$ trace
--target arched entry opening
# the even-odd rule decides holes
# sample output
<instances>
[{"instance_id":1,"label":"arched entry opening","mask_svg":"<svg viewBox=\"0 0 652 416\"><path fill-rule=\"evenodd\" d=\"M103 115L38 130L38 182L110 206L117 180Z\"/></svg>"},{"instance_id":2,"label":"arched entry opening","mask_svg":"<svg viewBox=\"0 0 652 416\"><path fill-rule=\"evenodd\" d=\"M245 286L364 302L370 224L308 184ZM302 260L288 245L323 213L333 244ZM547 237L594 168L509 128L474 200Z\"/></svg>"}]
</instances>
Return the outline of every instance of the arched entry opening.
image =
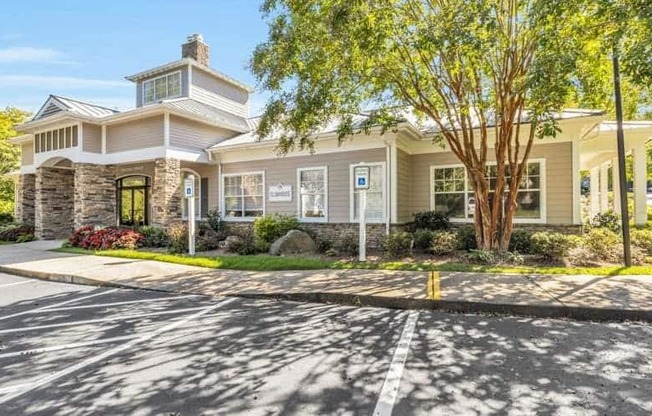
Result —
<instances>
[{"instance_id":1,"label":"arched entry opening","mask_svg":"<svg viewBox=\"0 0 652 416\"><path fill-rule=\"evenodd\" d=\"M116 181L116 190L118 217L118 223L122 226L136 226L149 225L150 221L150 210L151 178L144 175L133 175L120 178Z\"/></svg>"}]
</instances>

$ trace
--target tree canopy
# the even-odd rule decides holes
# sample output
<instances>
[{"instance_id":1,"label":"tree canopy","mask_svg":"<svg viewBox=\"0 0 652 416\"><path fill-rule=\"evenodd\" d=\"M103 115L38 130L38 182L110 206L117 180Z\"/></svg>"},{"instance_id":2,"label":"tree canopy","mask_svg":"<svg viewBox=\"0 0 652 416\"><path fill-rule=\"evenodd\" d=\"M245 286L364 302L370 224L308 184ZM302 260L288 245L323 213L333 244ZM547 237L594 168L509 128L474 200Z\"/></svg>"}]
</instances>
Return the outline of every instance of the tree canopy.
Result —
<instances>
[{"instance_id":1,"label":"tree canopy","mask_svg":"<svg viewBox=\"0 0 652 416\"><path fill-rule=\"evenodd\" d=\"M3 175L18 168L19 164L20 151L19 147L9 143L8 139L17 135L14 127L24 121L28 115L28 113L16 108L8 107L4 111L0 111L0 213L5 212L13 213L14 187L13 181Z\"/></svg>"},{"instance_id":2,"label":"tree canopy","mask_svg":"<svg viewBox=\"0 0 652 416\"><path fill-rule=\"evenodd\" d=\"M339 118L341 138L355 134L351 121L353 115L372 107L370 122L388 126L398 121L390 108L409 106L418 116L430 119L438 128L436 140L448 147L464 165L476 198L474 217L478 242L481 248L506 248L511 234L517 194L524 167L535 139L558 133L557 113L570 103L594 105L606 109L609 98L607 83L611 78L607 67L610 39L617 38L629 40L644 36L624 24L631 16L629 3L644 0L586 2L575 0L267 0L261 8L269 20L269 39L257 47L252 58L251 67L261 86L272 92L257 131L262 137L280 131L279 150L312 147L314 131L329 121ZM631 59L625 67L635 83L649 75L640 60ZM487 178L487 162L493 159L497 162L497 181L490 185ZM598 25L615 16L621 20L607 33L599 34ZM630 94L635 109L646 95L639 86L640 95ZM637 40L624 48L626 54L642 45ZM640 32L647 30L642 22Z\"/></svg>"}]
</instances>

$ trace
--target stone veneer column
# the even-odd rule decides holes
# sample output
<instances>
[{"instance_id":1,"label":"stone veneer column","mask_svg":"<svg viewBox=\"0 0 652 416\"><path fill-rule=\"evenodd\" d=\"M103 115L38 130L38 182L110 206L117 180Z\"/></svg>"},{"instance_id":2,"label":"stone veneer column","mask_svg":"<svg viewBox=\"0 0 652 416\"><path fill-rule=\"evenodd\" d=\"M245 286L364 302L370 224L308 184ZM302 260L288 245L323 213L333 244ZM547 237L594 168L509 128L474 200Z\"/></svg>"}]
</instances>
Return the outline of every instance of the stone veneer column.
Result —
<instances>
[{"instance_id":1,"label":"stone veneer column","mask_svg":"<svg viewBox=\"0 0 652 416\"><path fill-rule=\"evenodd\" d=\"M155 170L152 193L152 225L160 227L165 227L172 223L181 219L181 207L180 184L181 176L180 161L176 159L167 158L155 159Z\"/></svg>"},{"instance_id":2,"label":"stone veneer column","mask_svg":"<svg viewBox=\"0 0 652 416\"><path fill-rule=\"evenodd\" d=\"M74 202L74 172L69 169L42 167L37 169L35 185L35 236L40 239L65 239L73 232Z\"/></svg>"},{"instance_id":3,"label":"stone veneer column","mask_svg":"<svg viewBox=\"0 0 652 416\"><path fill-rule=\"evenodd\" d=\"M15 215L14 215L16 222L28 225L35 225L35 212L36 174L23 174L19 176L16 188L15 203Z\"/></svg>"},{"instance_id":4,"label":"stone veneer column","mask_svg":"<svg viewBox=\"0 0 652 416\"><path fill-rule=\"evenodd\" d=\"M85 163L76 163L74 175L74 229L84 226L114 226L117 224L116 215L116 194L115 171L114 166L110 165L101 165Z\"/></svg>"}]
</instances>

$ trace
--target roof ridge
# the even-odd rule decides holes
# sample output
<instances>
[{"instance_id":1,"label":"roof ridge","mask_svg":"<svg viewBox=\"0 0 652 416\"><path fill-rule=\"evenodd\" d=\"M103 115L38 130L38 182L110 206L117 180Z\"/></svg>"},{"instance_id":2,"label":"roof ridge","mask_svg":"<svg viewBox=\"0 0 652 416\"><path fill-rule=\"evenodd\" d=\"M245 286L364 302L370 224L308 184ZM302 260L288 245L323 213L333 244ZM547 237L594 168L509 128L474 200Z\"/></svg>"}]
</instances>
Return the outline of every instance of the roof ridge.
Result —
<instances>
[{"instance_id":1,"label":"roof ridge","mask_svg":"<svg viewBox=\"0 0 652 416\"><path fill-rule=\"evenodd\" d=\"M78 103L95 107L100 108L117 113L119 112L118 110L114 109L104 106L72 98L53 94L50 94L51 97L58 99L62 99L72 101Z\"/></svg>"}]
</instances>

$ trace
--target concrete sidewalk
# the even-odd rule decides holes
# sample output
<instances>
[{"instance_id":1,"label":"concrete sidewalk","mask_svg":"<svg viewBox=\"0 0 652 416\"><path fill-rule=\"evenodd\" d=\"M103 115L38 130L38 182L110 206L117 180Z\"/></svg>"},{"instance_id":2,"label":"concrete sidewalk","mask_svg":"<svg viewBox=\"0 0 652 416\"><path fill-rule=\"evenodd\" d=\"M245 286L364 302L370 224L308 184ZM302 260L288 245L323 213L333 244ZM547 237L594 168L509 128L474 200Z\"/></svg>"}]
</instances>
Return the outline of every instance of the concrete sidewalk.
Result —
<instances>
[{"instance_id":1,"label":"concrete sidewalk","mask_svg":"<svg viewBox=\"0 0 652 416\"><path fill-rule=\"evenodd\" d=\"M47 250L61 246L61 242L38 241L0 247L0 271L28 277L85 284L126 287L217 296L240 296L265 297L410 308L444 309L465 312L511 313L537 316L608 320L634 319L652 321L652 276L616 276L612 277L523 275L441 272L439 279L440 297L438 301L429 300L427 292L428 272L371 270L338 270L255 272L210 269L152 261L57 253Z\"/></svg>"}]
</instances>

